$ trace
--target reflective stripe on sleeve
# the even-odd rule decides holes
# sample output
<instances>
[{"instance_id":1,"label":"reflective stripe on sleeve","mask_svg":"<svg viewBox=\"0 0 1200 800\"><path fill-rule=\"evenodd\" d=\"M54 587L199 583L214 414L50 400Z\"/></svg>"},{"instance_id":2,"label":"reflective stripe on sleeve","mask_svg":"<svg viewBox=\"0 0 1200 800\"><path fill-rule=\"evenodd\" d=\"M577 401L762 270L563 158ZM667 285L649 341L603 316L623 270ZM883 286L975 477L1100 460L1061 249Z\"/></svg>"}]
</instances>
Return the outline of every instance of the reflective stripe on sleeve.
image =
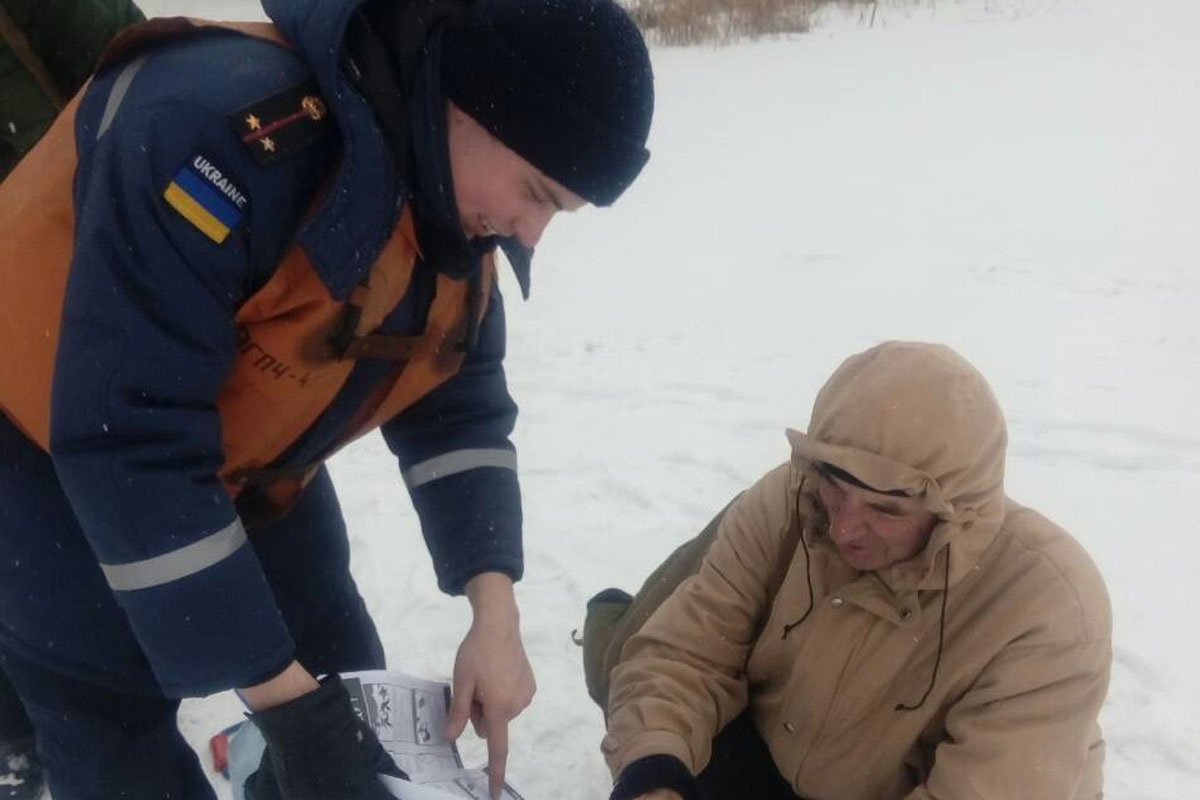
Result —
<instances>
[{"instance_id":1,"label":"reflective stripe on sleeve","mask_svg":"<svg viewBox=\"0 0 1200 800\"><path fill-rule=\"evenodd\" d=\"M138 57L125 66L115 80L108 96L96 136L97 140L103 136L111 125L119 108L123 102L134 78L145 62L148 56L143 55Z\"/></svg>"},{"instance_id":2,"label":"reflective stripe on sleeve","mask_svg":"<svg viewBox=\"0 0 1200 800\"><path fill-rule=\"evenodd\" d=\"M217 532L187 546L145 560L123 564L100 564L101 568L111 588L115 591L131 591L159 586L190 576L210 567L229 557L247 541L246 533L240 519L236 519L233 523Z\"/></svg>"},{"instance_id":3,"label":"reflective stripe on sleeve","mask_svg":"<svg viewBox=\"0 0 1200 800\"><path fill-rule=\"evenodd\" d=\"M512 450L496 448L494 449L464 449L450 452L434 457L412 467L403 473L404 481L410 490L438 479L480 467L495 467L516 471L517 467L516 453Z\"/></svg>"}]
</instances>

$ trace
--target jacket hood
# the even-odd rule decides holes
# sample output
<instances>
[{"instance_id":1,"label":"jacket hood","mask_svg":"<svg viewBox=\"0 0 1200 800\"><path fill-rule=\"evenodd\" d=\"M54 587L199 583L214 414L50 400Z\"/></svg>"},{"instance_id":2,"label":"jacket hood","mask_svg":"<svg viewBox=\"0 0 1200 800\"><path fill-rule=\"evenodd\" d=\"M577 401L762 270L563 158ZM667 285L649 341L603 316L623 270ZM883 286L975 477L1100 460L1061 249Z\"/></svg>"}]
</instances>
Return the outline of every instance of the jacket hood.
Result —
<instances>
[{"instance_id":1,"label":"jacket hood","mask_svg":"<svg viewBox=\"0 0 1200 800\"><path fill-rule=\"evenodd\" d=\"M816 494L815 462L830 463L882 492L897 490L924 498L926 506L939 520L924 551L910 560L881 571L891 585L940 586L941 580L930 580L932 572L943 573L939 558L949 557L948 580L952 586L967 574L990 544L1004 519L1005 500L1003 483L1007 434L1002 412L984 378L967 361L947 346L912 342L886 342L849 358L837 369L818 394L807 433L788 430L792 451L794 488L803 495L822 521L805 534L811 542L827 539L824 514ZM940 555L951 542L954 546L949 556Z\"/></svg>"},{"instance_id":2,"label":"jacket hood","mask_svg":"<svg viewBox=\"0 0 1200 800\"><path fill-rule=\"evenodd\" d=\"M374 112L338 67L349 22L364 0L263 0L264 12L309 65L338 122L343 146L337 173L322 202L302 228L297 238L335 298L344 299L366 274L399 217L399 206L404 194L387 140L375 121Z\"/></svg>"}]
</instances>

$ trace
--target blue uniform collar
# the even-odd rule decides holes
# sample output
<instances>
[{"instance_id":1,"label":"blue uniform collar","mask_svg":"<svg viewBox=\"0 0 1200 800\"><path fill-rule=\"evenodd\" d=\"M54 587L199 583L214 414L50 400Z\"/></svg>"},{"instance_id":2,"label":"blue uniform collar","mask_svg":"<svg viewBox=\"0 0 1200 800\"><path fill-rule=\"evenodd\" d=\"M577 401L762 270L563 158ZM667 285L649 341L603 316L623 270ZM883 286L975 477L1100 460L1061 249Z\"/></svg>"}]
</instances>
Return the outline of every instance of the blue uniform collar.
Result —
<instances>
[{"instance_id":1,"label":"blue uniform collar","mask_svg":"<svg viewBox=\"0 0 1200 800\"><path fill-rule=\"evenodd\" d=\"M341 301L363 280L396 224L404 196L390 147L368 104L338 68L342 46L351 17L365 0L262 0L265 12L308 63L338 123L343 144L335 176L317 208L298 232L297 239L332 296Z\"/></svg>"}]
</instances>

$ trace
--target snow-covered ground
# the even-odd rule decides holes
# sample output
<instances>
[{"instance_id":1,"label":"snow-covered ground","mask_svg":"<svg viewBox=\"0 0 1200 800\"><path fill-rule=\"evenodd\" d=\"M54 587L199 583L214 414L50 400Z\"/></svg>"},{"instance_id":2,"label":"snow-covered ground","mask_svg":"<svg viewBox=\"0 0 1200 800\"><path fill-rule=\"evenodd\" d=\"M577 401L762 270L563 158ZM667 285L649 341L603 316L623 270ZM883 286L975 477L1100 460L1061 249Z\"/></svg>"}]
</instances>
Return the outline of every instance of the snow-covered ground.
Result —
<instances>
[{"instance_id":1,"label":"snow-covered ground","mask_svg":"<svg viewBox=\"0 0 1200 800\"><path fill-rule=\"evenodd\" d=\"M535 704L514 724L509 778L531 800L603 800L610 784L598 750L602 719L584 691L579 652L569 639L591 594L612 584L635 590L643 576L730 497L787 456L784 426L804 427L815 391L844 356L885 338L939 339L959 349L990 378L1010 421L1009 493L1070 529L1095 557L1108 581L1115 613L1116 664L1103 720L1109 745L1107 795L1116 800L1196 800L1200 793L1200 642L1195 585L1200 566L1200 5L1194 0L929 0L904 7L883 4L872 30L855 14L834 14L812 35L728 47L654 50L658 98L650 164L638 185L613 210L584 212L552 225L539 250L530 304L508 282L511 388L523 410L517 431L526 509L527 578L519 588L526 642L540 683ZM446 676L469 617L464 601L440 596L393 460L375 436L339 455L332 464L353 538L355 574L378 621L392 666L429 677ZM186 704L180 722L196 746L241 714L236 700L226 695ZM248 2L217 2L205 12L249 19L259 14ZM181 0L143 3L156 14L183 11ZM475 741L466 750L478 762L485 750Z\"/></svg>"}]
</instances>

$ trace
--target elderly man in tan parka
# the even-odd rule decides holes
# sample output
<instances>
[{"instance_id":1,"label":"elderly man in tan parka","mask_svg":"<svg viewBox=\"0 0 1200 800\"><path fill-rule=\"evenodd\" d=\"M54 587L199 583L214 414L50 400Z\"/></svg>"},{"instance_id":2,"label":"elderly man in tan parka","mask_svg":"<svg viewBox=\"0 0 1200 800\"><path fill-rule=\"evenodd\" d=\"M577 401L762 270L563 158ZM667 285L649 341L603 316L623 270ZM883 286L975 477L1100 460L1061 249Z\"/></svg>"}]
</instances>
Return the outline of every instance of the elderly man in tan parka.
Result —
<instances>
[{"instance_id":1,"label":"elderly man in tan parka","mask_svg":"<svg viewBox=\"0 0 1200 800\"><path fill-rule=\"evenodd\" d=\"M766 475L731 505L697 574L682 583L626 645L610 680L608 733L601 746L617 781L612 798L808 798L812 800L965 800L969 798L1060 800L1101 797L1104 744L1096 721L1108 684L1111 656L1110 608L1102 578L1081 546L1059 527L1004 495L1006 428L1000 409L981 374L946 346L892 342L853 356L840 367L817 397L808 433L789 431L792 459ZM757 740L764 766L721 764L723 741L734 728Z\"/></svg>"}]
</instances>

